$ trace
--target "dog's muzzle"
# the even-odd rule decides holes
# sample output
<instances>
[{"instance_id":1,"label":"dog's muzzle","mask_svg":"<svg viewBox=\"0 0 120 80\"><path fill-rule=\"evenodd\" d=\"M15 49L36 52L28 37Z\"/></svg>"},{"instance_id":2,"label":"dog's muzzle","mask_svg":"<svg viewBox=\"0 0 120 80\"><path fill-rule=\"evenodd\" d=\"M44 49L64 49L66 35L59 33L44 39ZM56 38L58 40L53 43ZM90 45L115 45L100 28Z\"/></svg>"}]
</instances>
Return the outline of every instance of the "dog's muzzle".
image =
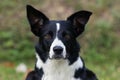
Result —
<instances>
[{"instance_id":1,"label":"dog's muzzle","mask_svg":"<svg viewBox=\"0 0 120 80\"><path fill-rule=\"evenodd\" d=\"M55 59L60 59L64 58L62 52L63 54L63 48L60 46L57 46L53 47L54 56L53 54L52 58Z\"/></svg>"},{"instance_id":2,"label":"dog's muzzle","mask_svg":"<svg viewBox=\"0 0 120 80\"><path fill-rule=\"evenodd\" d=\"M54 48L53 46L53 53L54 53L50 59L65 59L65 56L63 54L64 50L63 47L59 46L55 46Z\"/></svg>"},{"instance_id":3,"label":"dog's muzzle","mask_svg":"<svg viewBox=\"0 0 120 80\"><path fill-rule=\"evenodd\" d=\"M54 54L52 57L54 59L59 59L63 58L62 52L63 54L63 48L60 46L56 46L53 48Z\"/></svg>"},{"instance_id":4,"label":"dog's muzzle","mask_svg":"<svg viewBox=\"0 0 120 80\"><path fill-rule=\"evenodd\" d=\"M60 46L55 46L53 49L53 50L56 56L57 55L61 55L63 52L63 48Z\"/></svg>"}]
</instances>

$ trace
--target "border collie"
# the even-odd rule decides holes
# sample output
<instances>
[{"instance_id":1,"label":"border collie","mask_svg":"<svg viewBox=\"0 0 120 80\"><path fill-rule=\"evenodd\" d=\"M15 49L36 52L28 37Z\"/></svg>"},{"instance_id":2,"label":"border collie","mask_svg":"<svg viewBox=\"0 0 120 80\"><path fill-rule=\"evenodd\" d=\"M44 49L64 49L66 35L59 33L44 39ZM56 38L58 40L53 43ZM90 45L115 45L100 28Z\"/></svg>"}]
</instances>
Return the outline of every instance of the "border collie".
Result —
<instances>
[{"instance_id":1,"label":"border collie","mask_svg":"<svg viewBox=\"0 0 120 80\"><path fill-rule=\"evenodd\" d=\"M97 78L95 74L91 71L86 68L84 62L80 56L79 55L80 47L76 39L79 35L81 35L85 28L85 26L89 19L92 13L88 11L79 11L75 13L70 16L65 20L50 20L41 12L29 5L27 5L27 17L30 24L32 33L40 39L35 47L36 51L36 56L37 60L35 64L35 70L30 72L27 76L26 80L97 80Z\"/></svg>"}]
</instances>

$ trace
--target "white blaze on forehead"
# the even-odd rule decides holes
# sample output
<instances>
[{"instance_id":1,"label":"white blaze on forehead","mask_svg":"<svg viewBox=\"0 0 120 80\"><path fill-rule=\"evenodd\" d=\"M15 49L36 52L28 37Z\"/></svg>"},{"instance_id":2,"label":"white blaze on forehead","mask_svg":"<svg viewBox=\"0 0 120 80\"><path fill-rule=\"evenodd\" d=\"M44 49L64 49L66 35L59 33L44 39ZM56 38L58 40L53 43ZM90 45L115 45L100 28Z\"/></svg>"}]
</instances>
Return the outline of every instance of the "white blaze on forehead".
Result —
<instances>
[{"instance_id":1,"label":"white blaze on forehead","mask_svg":"<svg viewBox=\"0 0 120 80\"><path fill-rule=\"evenodd\" d=\"M50 58L52 58L52 57L54 54L53 48L56 46L60 46L64 49L63 50L62 54L65 59L66 55L66 48L62 41L58 38L58 33L60 30L60 23L56 23L56 36L52 44L51 45L49 53Z\"/></svg>"},{"instance_id":2,"label":"white blaze on forehead","mask_svg":"<svg viewBox=\"0 0 120 80\"><path fill-rule=\"evenodd\" d=\"M60 29L60 23L56 23L57 29L57 34Z\"/></svg>"}]
</instances>

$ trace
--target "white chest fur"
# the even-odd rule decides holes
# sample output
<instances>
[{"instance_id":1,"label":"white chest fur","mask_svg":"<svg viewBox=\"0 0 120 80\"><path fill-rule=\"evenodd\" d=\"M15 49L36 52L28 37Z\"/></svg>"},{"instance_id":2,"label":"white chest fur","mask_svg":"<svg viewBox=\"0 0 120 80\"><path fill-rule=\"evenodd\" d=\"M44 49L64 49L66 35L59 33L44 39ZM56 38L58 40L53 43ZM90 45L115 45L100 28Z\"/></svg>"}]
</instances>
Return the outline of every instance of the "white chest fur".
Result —
<instances>
[{"instance_id":1,"label":"white chest fur","mask_svg":"<svg viewBox=\"0 0 120 80\"><path fill-rule=\"evenodd\" d=\"M75 79L74 76L76 70L83 67L83 64L80 58L78 58L76 62L71 65L69 65L67 60L50 60L48 59L46 63L42 63L42 62L38 57L37 55L37 60L38 58L36 65L36 67L40 69L41 67L43 69L44 73L43 78L42 76L42 80L82 80L80 79Z\"/></svg>"}]
</instances>

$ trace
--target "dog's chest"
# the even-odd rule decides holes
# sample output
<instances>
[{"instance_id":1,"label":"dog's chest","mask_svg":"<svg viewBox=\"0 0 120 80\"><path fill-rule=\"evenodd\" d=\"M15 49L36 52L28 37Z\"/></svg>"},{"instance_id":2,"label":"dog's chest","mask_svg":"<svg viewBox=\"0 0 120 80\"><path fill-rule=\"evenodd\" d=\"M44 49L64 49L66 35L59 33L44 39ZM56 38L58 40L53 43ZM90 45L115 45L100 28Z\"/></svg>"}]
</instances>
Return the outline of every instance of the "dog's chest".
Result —
<instances>
[{"instance_id":1,"label":"dog's chest","mask_svg":"<svg viewBox=\"0 0 120 80\"><path fill-rule=\"evenodd\" d=\"M74 66L69 66L67 63L66 61L66 63L62 61L60 61L54 62L56 61L50 62L48 61L47 63L43 65L43 68L44 74L42 78L42 80L79 80L81 79L76 79L74 78L75 72L76 68L75 70Z\"/></svg>"}]
</instances>

